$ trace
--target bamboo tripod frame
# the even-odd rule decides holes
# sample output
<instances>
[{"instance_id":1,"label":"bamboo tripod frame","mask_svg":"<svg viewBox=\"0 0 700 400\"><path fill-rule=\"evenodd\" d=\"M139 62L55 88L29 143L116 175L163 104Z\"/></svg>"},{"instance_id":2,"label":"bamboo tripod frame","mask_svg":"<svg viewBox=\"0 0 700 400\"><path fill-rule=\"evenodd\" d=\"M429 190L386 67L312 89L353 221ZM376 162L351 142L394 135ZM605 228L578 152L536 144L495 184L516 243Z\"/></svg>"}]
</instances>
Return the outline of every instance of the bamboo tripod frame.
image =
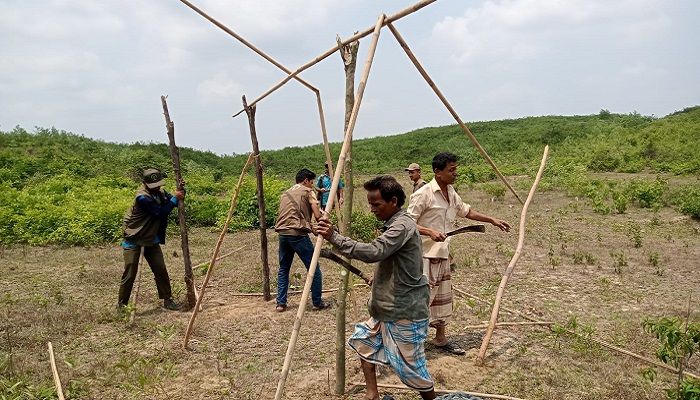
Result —
<instances>
[{"instance_id":1,"label":"bamboo tripod frame","mask_svg":"<svg viewBox=\"0 0 700 400\"><path fill-rule=\"evenodd\" d=\"M254 52L287 74L292 74L290 70L266 53L219 21L215 19L187 0L179 0L184 4L204 18L240 42ZM329 166L329 172L332 176L334 173L332 158L329 146L322 103L320 90L310 83L300 77L296 76L293 78L310 90L315 94L319 116L321 130L324 143L326 162ZM340 222L342 215L340 208L336 206L336 212ZM254 107L254 103L247 107ZM246 107L242 108L244 112Z\"/></svg>"},{"instance_id":2,"label":"bamboo tripod frame","mask_svg":"<svg viewBox=\"0 0 700 400\"><path fill-rule=\"evenodd\" d=\"M515 252L503 276L499 285L488 328L484 337L478 354L476 360L476 365L483 365L487 348L496 325L501 301L505 288L518 260L521 256L524 243L526 215L529 206L533 198L545 167L549 150L549 146L545 146L539 168L526 200L521 211L519 227L519 234L518 241Z\"/></svg>"},{"instance_id":3,"label":"bamboo tripod frame","mask_svg":"<svg viewBox=\"0 0 700 400\"><path fill-rule=\"evenodd\" d=\"M359 83L354 106L351 115L344 137L343 144L339 157L336 170L334 175L327 205L325 212L329 211L335 203L335 199L342 169L345 161L345 157L351 140L365 88L378 42L380 31L386 16L381 14L375 26L371 43L361 79ZM313 277L315 273L324 239L319 235L316 240L313 254L310 266L306 276L305 284L292 331L281 374L278 384L275 396L275 400L280 400L283 394L286 381L290 369L293 352L295 347L309 294Z\"/></svg>"},{"instance_id":4,"label":"bamboo tripod frame","mask_svg":"<svg viewBox=\"0 0 700 400\"><path fill-rule=\"evenodd\" d=\"M255 157L251 152L243 168L231 199L230 206L228 212L227 217L218 240L215 246L207 272L203 281L201 291L197 297L195 306L187 327L184 338L183 347L187 350L189 343L189 339L193 329L195 321L201 306L205 291L215 265L224 238L228 230L229 225L233 215L242 183L248 168Z\"/></svg>"}]
</instances>

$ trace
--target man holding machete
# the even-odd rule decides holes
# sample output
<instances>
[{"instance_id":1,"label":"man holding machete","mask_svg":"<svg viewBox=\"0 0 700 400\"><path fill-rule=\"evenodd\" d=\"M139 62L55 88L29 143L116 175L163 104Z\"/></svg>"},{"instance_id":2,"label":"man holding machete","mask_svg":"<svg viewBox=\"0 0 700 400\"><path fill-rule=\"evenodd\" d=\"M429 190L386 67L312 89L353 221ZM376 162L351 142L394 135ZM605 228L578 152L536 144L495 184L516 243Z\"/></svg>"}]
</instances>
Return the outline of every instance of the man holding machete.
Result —
<instances>
[{"instance_id":1,"label":"man holding machete","mask_svg":"<svg viewBox=\"0 0 700 400\"><path fill-rule=\"evenodd\" d=\"M401 209L406 197L402 187L392 176L384 175L372 179L364 184L372 213L380 220L384 221L383 233L371 243L364 243L342 236L335 231L327 216L322 217L317 228L318 233L331 243L342 255L369 263L379 262L370 283L372 289L369 307L370 320L356 325L355 331L347 343L359 354L366 385L365 398L369 400L379 399L375 369L375 364L390 365L405 385L418 391L423 399L435 399L434 384L428 371L424 351L424 342L427 336L429 317L428 304L429 296L428 281L422 273L422 262L421 241L415 222Z\"/></svg>"},{"instance_id":2,"label":"man holding machete","mask_svg":"<svg viewBox=\"0 0 700 400\"><path fill-rule=\"evenodd\" d=\"M435 175L433 180L415 192L411 197L407 213L416 223L418 229L423 238L422 242L423 260L423 272L428 278L430 289L430 326L437 330L433 343L437 348L455 355L464 355L465 351L447 339L445 331L452 314L453 299L449 261L449 242L446 233L454 224L456 217L462 217L491 224L506 232L510 231L510 225L505 221L476 212L468 204L464 203L453 187L457 174L457 156L451 153L444 152L436 154L432 161L432 167Z\"/></svg>"}]
</instances>

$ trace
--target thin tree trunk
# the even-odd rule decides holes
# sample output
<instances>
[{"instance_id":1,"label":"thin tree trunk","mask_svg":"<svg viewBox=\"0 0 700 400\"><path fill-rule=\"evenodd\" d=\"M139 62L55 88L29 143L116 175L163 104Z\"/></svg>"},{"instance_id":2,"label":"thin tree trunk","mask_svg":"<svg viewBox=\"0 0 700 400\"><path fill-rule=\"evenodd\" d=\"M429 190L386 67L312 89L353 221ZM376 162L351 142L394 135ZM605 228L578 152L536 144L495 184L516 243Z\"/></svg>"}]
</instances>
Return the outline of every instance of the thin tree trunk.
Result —
<instances>
[{"instance_id":1,"label":"thin tree trunk","mask_svg":"<svg viewBox=\"0 0 700 400\"><path fill-rule=\"evenodd\" d=\"M184 268L184 278L187 294L187 309L191 309L197 301L194 286L194 281L189 246L188 235L186 223L186 215L184 201L178 198L178 216L181 238L181 246L183 254ZM166 100L166 96L161 96L161 99L164 112L171 156L174 171L176 179L176 186L178 190L184 190L184 183L181 172L180 163L179 150L175 144L174 129L174 124L170 117Z\"/></svg>"},{"instance_id":2,"label":"thin tree trunk","mask_svg":"<svg viewBox=\"0 0 700 400\"><path fill-rule=\"evenodd\" d=\"M261 248L261 257L262 267L264 300L268 302L271 298L270 291L270 276L268 258L268 243L266 233L266 220L263 177L263 171L255 125L255 119L256 105L248 106L245 96L242 97L243 106L248 117L250 133L255 161L256 182L259 213L259 225Z\"/></svg>"},{"instance_id":3,"label":"thin tree trunk","mask_svg":"<svg viewBox=\"0 0 700 400\"><path fill-rule=\"evenodd\" d=\"M345 134L334 177L333 178L328 202L324 211L329 212L335 204L335 197L337 194L337 187L340 181L340 173L344 165L348 143L352 140L352 136L364 91L369 74L376 49L381 27L386 17L385 15L381 15L375 26L372 42L369 49L368 55L358 87L356 102ZM280 400L282 397L287 378L291 367L291 362L294 350L298 337L302 320L304 315L313 277L318 266L318 262L324 240L323 236L317 236L309 269L307 273L303 292L295 319L293 328L284 361L280 377L275 395L275 400Z\"/></svg>"},{"instance_id":4,"label":"thin tree trunk","mask_svg":"<svg viewBox=\"0 0 700 400\"><path fill-rule=\"evenodd\" d=\"M341 279L337 296L338 309L336 315L336 377L335 394L342 395L345 391L346 370L345 365L345 343L346 337L345 333L346 319L347 296L350 279L350 275L346 269L340 269ZM359 46L359 41L343 45L339 37L337 37L341 57L343 61L345 73L345 109L344 132L346 132L355 102L354 85L357 57ZM350 231L354 191L354 183L352 167L352 142L349 142L347 151L344 171L345 181L345 189L343 217L339 222L341 234L348 236Z\"/></svg>"}]
</instances>

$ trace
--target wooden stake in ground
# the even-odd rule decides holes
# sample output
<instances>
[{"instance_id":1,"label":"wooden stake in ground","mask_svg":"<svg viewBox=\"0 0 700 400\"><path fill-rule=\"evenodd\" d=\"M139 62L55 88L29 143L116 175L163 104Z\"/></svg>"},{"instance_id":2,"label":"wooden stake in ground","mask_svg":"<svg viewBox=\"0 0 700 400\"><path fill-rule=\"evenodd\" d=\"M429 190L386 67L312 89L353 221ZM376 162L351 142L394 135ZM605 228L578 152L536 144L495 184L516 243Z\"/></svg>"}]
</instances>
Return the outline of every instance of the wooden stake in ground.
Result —
<instances>
[{"instance_id":1,"label":"wooden stake in ground","mask_svg":"<svg viewBox=\"0 0 700 400\"><path fill-rule=\"evenodd\" d=\"M342 395L345 391L345 338L347 297L350 274L344 269L340 270L341 279L337 296L338 308L336 314L336 371L335 394ZM350 120L355 101L354 87L357 56L359 48L359 41L343 45L340 37L336 37L345 73L345 112L344 131L346 131ZM343 211L344 215L343 220L339 220L340 233L347 237L351 227L354 185L352 166L352 141L348 146L345 164L345 202ZM352 261L348 259L349 264Z\"/></svg>"},{"instance_id":2,"label":"wooden stake in ground","mask_svg":"<svg viewBox=\"0 0 700 400\"><path fill-rule=\"evenodd\" d=\"M522 204L523 202L515 190L501 173L493 161L480 144L470 130L462 120L432 80L396 28L391 23L387 23L387 25L396 39L416 68L456 121L483 157L492 168L505 185L518 200Z\"/></svg>"},{"instance_id":3,"label":"wooden stake in ground","mask_svg":"<svg viewBox=\"0 0 700 400\"><path fill-rule=\"evenodd\" d=\"M65 400L60 379L57 369L52 344L51 342L48 342L48 350L50 359L50 363L57 394L59 400Z\"/></svg>"},{"instance_id":4,"label":"wooden stake in ground","mask_svg":"<svg viewBox=\"0 0 700 400\"><path fill-rule=\"evenodd\" d=\"M138 305L138 299L140 287L142 276L142 270L144 259L144 246L141 247L139 262L137 266L138 271L137 275L137 279L135 285L135 289L133 298L132 307L131 313L129 317L129 324L133 323L135 318L137 303Z\"/></svg>"},{"instance_id":5,"label":"wooden stake in ground","mask_svg":"<svg viewBox=\"0 0 700 400\"><path fill-rule=\"evenodd\" d=\"M494 305L492 310L491 317L487 331L484 337L478 354L476 360L476 365L483 365L486 351L497 322L500 304L507 283L514 269L516 263L520 257L524 241L526 215L528 207L531 202L546 164L549 149L546 145L543 154L539 168L532 186L522 209L520 217L518 243L514 254L501 280L497 293Z\"/></svg>"},{"instance_id":6,"label":"wooden stake in ground","mask_svg":"<svg viewBox=\"0 0 700 400\"><path fill-rule=\"evenodd\" d=\"M325 211L330 211L335 203L335 198L337 194L337 189L340 179L340 175L344 165L348 145L351 140L364 91L371 67L372 61L375 53L381 27L386 16L382 15L378 20L374 30L373 39L369 49L369 53L365 65L362 77L359 83L356 100L348 127L345 133L343 144L339 157L336 170L334 175L327 205ZM311 263L307 273L304 288L298 309L280 377L275 396L275 400L281 400L284 388L291 364L292 355L295 347L309 294L312 282L317 266L323 241L323 236L317 236Z\"/></svg>"},{"instance_id":7,"label":"wooden stake in ground","mask_svg":"<svg viewBox=\"0 0 700 400\"><path fill-rule=\"evenodd\" d=\"M186 224L186 215L184 201L178 198L178 216L181 238L181 246L183 254L184 268L184 278L187 295L187 309L191 309L197 301L194 286L194 281L190 255L187 229ZM176 186L178 190L184 190L184 182L181 175L179 151L175 143L174 130L174 124L170 117L166 100L166 96L161 96L161 100L165 117L167 133L169 140L169 145L173 167L176 179Z\"/></svg>"},{"instance_id":8,"label":"wooden stake in ground","mask_svg":"<svg viewBox=\"0 0 700 400\"><path fill-rule=\"evenodd\" d=\"M263 171L255 125L255 118L256 106L247 106L246 97L242 96L243 106L248 116L249 126L253 150L253 155L255 156L256 190L259 212L259 225L261 248L261 255L263 282L263 293L265 293L264 301L268 301L271 299L270 290L270 278L268 258L268 242L266 234L266 217L263 178Z\"/></svg>"},{"instance_id":9,"label":"wooden stake in ground","mask_svg":"<svg viewBox=\"0 0 700 400\"><path fill-rule=\"evenodd\" d=\"M214 249L212 257L206 274L203 282L201 291L197 299L195 307L193 311L185 333L184 342L184 348L188 349L189 340L194 324L196 317L201 306L205 291L215 265L224 238L227 232L234 212L241 186L247 170L251 163L254 157L254 156L251 152L242 170L237 185L233 192L226 220Z\"/></svg>"}]
</instances>

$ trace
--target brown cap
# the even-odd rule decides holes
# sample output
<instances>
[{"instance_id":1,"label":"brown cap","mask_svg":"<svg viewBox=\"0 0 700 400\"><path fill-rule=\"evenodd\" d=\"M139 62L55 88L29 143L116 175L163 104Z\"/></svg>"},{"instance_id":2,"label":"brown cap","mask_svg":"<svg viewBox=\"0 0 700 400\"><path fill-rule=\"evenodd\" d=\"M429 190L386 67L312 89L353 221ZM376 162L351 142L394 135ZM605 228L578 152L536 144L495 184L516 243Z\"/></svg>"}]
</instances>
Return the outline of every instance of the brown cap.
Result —
<instances>
[{"instance_id":1,"label":"brown cap","mask_svg":"<svg viewBox=\"0 0 700 400\"><path fill-rule=\"evenodd\" d=\"M150 168L143 171L143 181L146 186L150 189L154 189L165 185L165 175L159 170L154 168Z\"/></svg>"},{"instance_id":2,"label":"brown cap","mask_svg":"<svg viewBox=\"0 0 700 400\"><path fill-rule=\"evenodd\" d=\"M420 164L415 163L411 163L406 169L405 167L405 171L410 171L419 170L421 169L419 165Z\"/></svg>"}]
</instances>

